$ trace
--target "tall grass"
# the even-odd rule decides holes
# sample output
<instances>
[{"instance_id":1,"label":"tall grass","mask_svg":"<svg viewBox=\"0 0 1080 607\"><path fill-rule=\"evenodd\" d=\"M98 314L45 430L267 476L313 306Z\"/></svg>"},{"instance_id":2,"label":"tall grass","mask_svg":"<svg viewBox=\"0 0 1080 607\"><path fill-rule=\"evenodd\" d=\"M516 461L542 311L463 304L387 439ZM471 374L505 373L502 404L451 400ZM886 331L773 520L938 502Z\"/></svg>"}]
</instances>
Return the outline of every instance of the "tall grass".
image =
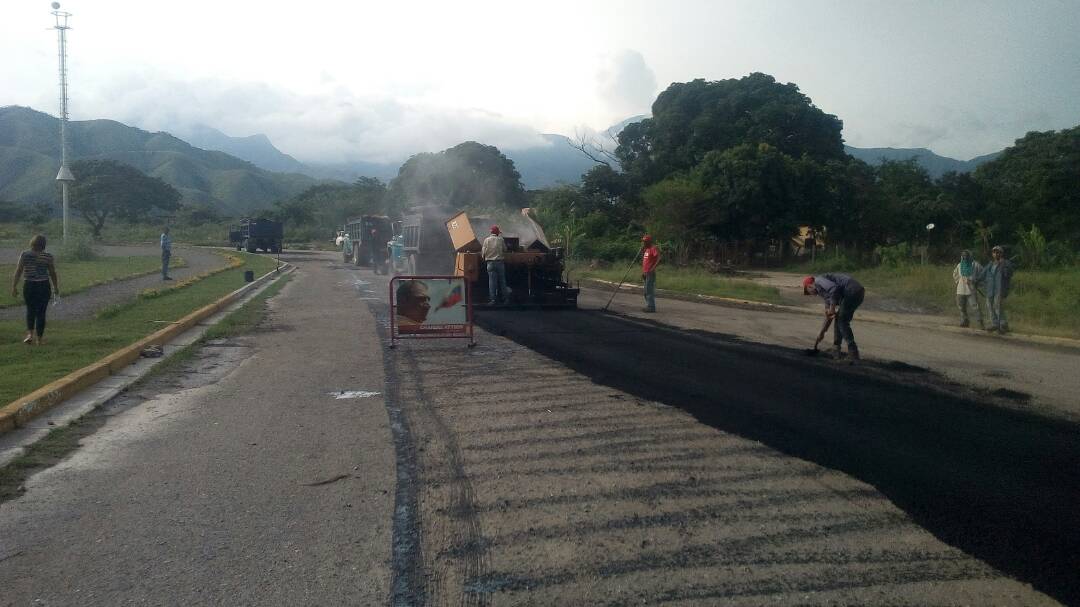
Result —
<instances>
[{"instance_id":1,"label":"tall grass","mask_svg":"<svg viewBox=\"0 0 1080 607\"><path fill-rule=\"evenodd\" d=\"M1080 265L1064 268L1037 270L1017 269L1012 282L1012 290L1004 305L1012 329L1018 332L1067 337L1080 338ZM951 315L955 312L955 284L952 280L953 264L945 265L905 265L894 267L881 266L858 271L856 277L869 289L877 293L916 304L935 311Z\"/></svg>"}]
</instances>

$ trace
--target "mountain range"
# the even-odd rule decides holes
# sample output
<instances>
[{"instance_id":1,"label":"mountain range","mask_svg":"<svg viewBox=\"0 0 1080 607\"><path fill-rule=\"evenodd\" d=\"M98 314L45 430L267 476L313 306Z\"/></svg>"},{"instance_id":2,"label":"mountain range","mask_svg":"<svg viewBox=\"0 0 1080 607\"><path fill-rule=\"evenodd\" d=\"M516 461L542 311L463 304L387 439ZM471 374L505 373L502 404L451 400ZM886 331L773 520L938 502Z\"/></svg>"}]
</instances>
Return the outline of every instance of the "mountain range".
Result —
<instances>
[{"instance_id":1,"label":"mountain range","mask_svg":"<svg viewBox=\"0 0 1080 607\"><path fill-rule=\"evenodd\" d=\"M307 175L266 170L250 162L223 152L198 148L167 133L151 133L110 120L69 121L69 152L72 159L109 159L129 164L176 187L181 192L184 202L207 203L229 214L236 214L268 206L271 202L295 195L320 181ZM60 161L59 120L52 116L26 107L9 106L0 108L0 198L17 202L49 201L57 198L56 175Z\"/></svg>"},{"instance_id":2,"label":"mountain range","mask_svg":"<svg viewBox=\"0 0 1080 607\"><path fill-rule=\"evenodd\" d=\"M397 175L400 163L307 164L279 151L264 134L235 138L204 124L188 130L185 141L165 132L151 133L112 120L70 121L70 157L77 159L111 159L130 164L173 185L181 192L184 201L208 203L231 215L269 206L272 202L293 196L313 185L330 181L352 182L362 175L388 181ZM0 200L23 202L57 199L55 176L59 163L58 118L29 108L9 105L0 109ZM527 190L549 187L564 183L578 183L582 174L596 165L561 134L542 134L546 145L520 150L504 150L505 155L513 161ZM844 146L848 154L874 165L889 160L914 160L936 178L949 171L967 172L999 156L999 152L964 161L941 156L923 148L859 148ZM631 117L604 131L610 136L644 116Z\"/></svg>"}]
</instances>

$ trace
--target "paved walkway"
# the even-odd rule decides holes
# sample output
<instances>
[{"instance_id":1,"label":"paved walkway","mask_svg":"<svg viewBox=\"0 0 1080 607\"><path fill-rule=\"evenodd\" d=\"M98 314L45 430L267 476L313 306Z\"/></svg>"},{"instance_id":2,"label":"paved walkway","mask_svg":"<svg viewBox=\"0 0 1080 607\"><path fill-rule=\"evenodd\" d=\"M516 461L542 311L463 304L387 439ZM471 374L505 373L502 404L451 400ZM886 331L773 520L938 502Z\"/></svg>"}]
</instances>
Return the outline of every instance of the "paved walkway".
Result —
<instances>
[{"instance_id":1,"label":"paved walkway","mask_svg":"<svg viewBox=\"0 0 1080 607\"><path fill-rule=\"evenodd\" d=\"M131 300L144 290L162 285L163 281L158 273L99 285L72 295L62 295L60 303L51 305L48 312L48 320L73 320L89 318L101 309ZM188 264L182 268L174 268L170 273L174 279L179 280L226 265L227 261L213 250L202 248L174 245L173 258L182 257ZM158 255L161 249L155 245L104 246L106 256L135 256ZM25 312L22 306L0 307L0 320L16 320L24 318ZM12 249L0 249L0 259L16 259L19 252ZM64 269L62 263L57 263L57 269L62 290L64 285Z\"/></svg>"}]
</instances>

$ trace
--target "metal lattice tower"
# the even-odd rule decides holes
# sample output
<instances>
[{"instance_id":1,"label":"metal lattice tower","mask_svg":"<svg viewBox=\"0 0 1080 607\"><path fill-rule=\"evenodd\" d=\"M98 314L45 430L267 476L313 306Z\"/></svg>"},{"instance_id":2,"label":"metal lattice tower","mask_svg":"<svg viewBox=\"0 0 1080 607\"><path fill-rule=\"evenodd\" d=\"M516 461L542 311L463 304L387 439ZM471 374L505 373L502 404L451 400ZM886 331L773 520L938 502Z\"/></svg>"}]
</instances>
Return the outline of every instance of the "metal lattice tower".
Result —
<instances>
[{"instance_id":1,"label":"metal lattice tower","mask_svg":"<svg viewBox=\"0 0 1080 607\"><path fill-rule=\"evenodd\" d=\"M67 59L66 32L69 28L68 19L72 14L61 10L58 1L51 4L53 10L51 14L55 17L55 29L58 35L58 47L60 90L60 127L61 149L61 166L56 178L62 184L63 212L63 240L67 243L68 235L69 193L69 186L75 179L68 166L67 124L69 115L68 106Z\"/></svg>"}]
</instances>

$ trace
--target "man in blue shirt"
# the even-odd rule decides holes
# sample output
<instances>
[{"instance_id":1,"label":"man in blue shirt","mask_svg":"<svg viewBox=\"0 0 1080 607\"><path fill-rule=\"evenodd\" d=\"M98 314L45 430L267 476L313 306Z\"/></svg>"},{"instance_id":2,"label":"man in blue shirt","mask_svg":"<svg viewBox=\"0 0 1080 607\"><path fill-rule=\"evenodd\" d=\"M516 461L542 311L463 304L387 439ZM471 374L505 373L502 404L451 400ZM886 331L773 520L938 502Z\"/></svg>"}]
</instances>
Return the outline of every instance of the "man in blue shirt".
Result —
<instances>
[{"instance_id":1,"label":"man in blue shirt","mask_svg":"<svg viewBox=\"0 0 1080 607\"><path fill-rule=\"evenodd\" d=\"M170 229L167 225L163 230L160 239L162 270L162 281L170 281L173 279L168 276L169 262L170 262L172 241L169 235Z\"/></svg>"},{"instance_id":2,"label":"man in blue shirt","mask_svg":"<svg viewBox=\"0 0 1080 607\"><path fill-rule=\"evenodd\" d=\"M864 300L865 292L863 286L850 276L842 273L831 273L818 276L808 276L803 281L804 295L820 295L825 303L825 322L815 342L815 348L823 340L830 323L834 323L834 345L836 357L840 359L842 340L848 343L848 353L852 360L859 360L860 357L851 326L854 313Z\"/></svg>"}]
</instances>

